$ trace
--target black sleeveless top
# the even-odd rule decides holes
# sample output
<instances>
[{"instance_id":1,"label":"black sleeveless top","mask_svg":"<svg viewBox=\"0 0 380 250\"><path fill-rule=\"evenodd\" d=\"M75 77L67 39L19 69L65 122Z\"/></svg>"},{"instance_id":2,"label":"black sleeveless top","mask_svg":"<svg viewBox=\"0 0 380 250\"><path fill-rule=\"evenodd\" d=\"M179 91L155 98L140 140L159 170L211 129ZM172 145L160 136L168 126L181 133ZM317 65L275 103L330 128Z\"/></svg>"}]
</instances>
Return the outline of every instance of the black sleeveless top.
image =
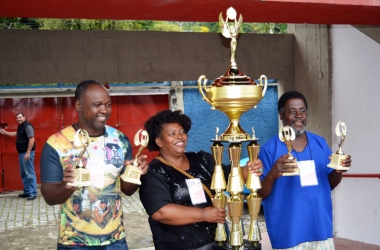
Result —
<instances>
[{"instance_id":1,"label":"black sleeveless top","mask_svg":"<svg viewBox=\"0 0 380 250\"><path fill-rule=\"evenodd\" d=\"M34 128L30 123L25 120L21 125L22 126L18 126L16 142L16 148L19 154L20 153L24 153L27 151L29 142L29 139L26 132L26 128L30 125L34 130ZM34 143L33 147L31 151L35 150L36 147L35 142Z\"/></svg>"},{"instance_id":2,"label":"black sleeveless top","mask_svg":"<svg viewBox=\"0 0 380 250\"><path fill-rule=\"evenodd\" d=\"M205 193L207 202L203 204L193 205L189 193L186 183L187 176L156 159L149 164L149 172L141 177L140 198L145 209L149 215L149 222L153 236L154 244L156 250L177 250L195 249L213 242L215 235L216 223L209 223L205 222L188 224L183 226L174 226L163 224L152 219L151 216L161 208L166 205L171 204L177 204L192 207L198 207L202 208L212 206L211 198ZM197 153L193 152L185 153L190 163L190 168L186 172L201 180L203 184L210 188L213 173L215 164L212 155L206 152L201 151ZM224 166L225 174L226 178L229 173L229 167Z\"/></svg>"}]
</instances>

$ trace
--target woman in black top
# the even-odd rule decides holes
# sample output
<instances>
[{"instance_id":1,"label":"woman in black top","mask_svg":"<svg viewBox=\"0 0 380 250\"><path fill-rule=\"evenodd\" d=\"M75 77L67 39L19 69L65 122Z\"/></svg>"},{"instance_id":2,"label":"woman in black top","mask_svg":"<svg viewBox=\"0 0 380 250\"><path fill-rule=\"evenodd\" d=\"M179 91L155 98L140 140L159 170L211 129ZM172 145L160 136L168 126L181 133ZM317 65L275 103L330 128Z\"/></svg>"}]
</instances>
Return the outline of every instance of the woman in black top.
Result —
<instances>
[{"instance_id":1,"label":"woman in black top","mask_svg":"<svg viewBox=\"0 0 380 250\"><path fill-rule=\"evenodd\" d=\"M210 197L200 187L188 189L191 184L187 184L188 177L175 168L180 169L198 179L206 186L210 188L215 163L212 155L204 151L194 152L185 152L187 140L187 134L191 127L191 119L180 111L164 110L148 119L144 125L149 135L149 141L147 148L151 151L159 151L160 160L156 158L149 165L148 174L141 176L140 198L145 209L149 215L149 221L156 250L212 249L215 233L216 223L225 223L226 209L213 207ZM258 173L262 166L261 161L247 164L251 172ZM222 166L227 177L230 170L228 166ZM243 174L247 174L247 168L243 168ZM198 190L197 195L190 195L192 191L196 192Z\"/></svg>"}]
</instances>

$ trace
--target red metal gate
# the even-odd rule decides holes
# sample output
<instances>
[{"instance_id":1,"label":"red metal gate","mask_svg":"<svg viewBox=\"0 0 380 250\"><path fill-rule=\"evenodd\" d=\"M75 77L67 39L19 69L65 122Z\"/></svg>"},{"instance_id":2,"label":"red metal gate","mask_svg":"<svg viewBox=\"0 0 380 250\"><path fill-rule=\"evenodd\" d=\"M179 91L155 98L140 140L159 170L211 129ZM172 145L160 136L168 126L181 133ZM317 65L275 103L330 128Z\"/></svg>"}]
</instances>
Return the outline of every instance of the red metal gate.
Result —
<instances>
[{"instance_id":1,"label":"red metal gate","mask_svg":"<svg viewBox=\"0 0 380 250\"><path fill-rule=\"evenodd\" d=\"M8 123L7 131L17 131L16 113L23 112L26 118L35 128L36 151L35 164L35 169L37 177L37 182L40 183L40 158L43 146L48 137L62 128L73 124L77 121L77 117L74 104L75 102L73 97L60 97L56 98L26 98L0 99L0 117L1 123ZM168 95L146 95L142 96L112 96L112 102L113 112L107 124L117 128L124 133L130 138L133 148L133 152L137 153L138 148L133 143L133 139L136 132L143 127L144 122L151 116L157 113L159 110L168 109L169 105L169 99ZM18 157L15 146L15 137L1 135L0 154L0 192L12 190L22 190L23 188L20 176ZM150 153L145 148L144 153L148 155L148 162L157 155L157 152Z\"/></svg>"}]
</instances>

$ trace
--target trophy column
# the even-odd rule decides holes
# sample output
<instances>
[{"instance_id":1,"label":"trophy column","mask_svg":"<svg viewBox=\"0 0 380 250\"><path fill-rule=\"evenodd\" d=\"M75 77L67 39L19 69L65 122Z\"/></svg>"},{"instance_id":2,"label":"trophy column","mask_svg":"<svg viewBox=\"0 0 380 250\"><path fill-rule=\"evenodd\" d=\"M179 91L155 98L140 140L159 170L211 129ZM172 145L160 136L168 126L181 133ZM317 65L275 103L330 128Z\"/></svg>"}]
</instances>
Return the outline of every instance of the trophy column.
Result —
<instances>
[{"instance_id":1,"label":"trophy column","mask_svg":"<svg viewBox=\"0 0 380 250\"><path fill-rule=\"evenodd\" d=\"M225 208L227 202L227 198L223 191L226 189L226 183L223 169L222 168L223 145L219 142L214 142L211 148L214 159L216 164L215 165L213 176L212 175L211 189L215 190L215 195L212 201L214 207ZM227 235L225 229L224 224L218 223L215 236L215 240L218 245L223 245L227 238Z\"/></svg>"},{"instance_id":2,"label":"trophy column","mask_svg":"<svg viewBox=\"0 0 380 250\"><path fill-rule=\"evenodd\" d=\"M251 218L251 222L248 236L248 240L255 246L257 246L262 238L261 237L260 229L258 225L258 215L260 211L262 198L257 194L257 190L262 188L260 178L253 174L249 172L246 184L247 189L252 193L247 197L247 201L249 212ZM256 140L248 144L247 149L249 157L249 161L253 162L253 161L257 160L260 147Z\"/></svg>"},{"instance_id":3,"label":"trophy column","mask_svg":"<svg viewBox=\"0 0 380 250\"><path fill-rule=\"evenodd\" d=\"M216 164L212 180L211 189L217 191L213 200L213 207L224 207L227 203L228 211L228 216L231 220L230 234L228 240L226 234L224 224L218 224L215 239L217 243L214 247L214 250L220 249L253 250L260 250L261 246L260 242L261 238L260 230L258 224L258 216L261 206L261 198L257 194L257 190L261 188L261 179L254 174L248 174L247 187L252 193L247 197L248 210L251 220L248 239L243 239L243 231L242 218L244 203L244 197L243 190L244 182L240 165L240 161L242 149L242 142L249 142L247 148L250 161L256 160L258 155L259 149L258 139L251 139L239 141L235 140L233 141L219 140L211 140L213 144L211 148ZM230 143L228 147L228 153L231 164L231 171L228 177L227 186L226 184L222 167L223 143ZM230 194L230 198L227 199L223 192L224 188Z\"/></svg>"},{"instance_id":4,"label":"trophy column","mask_svg":"<svg viewBox=\"0 0 380 250\"><path fill-rule=\"evenodd\" d=\"M231 195L227 202L228 208L228 212L230 219L231 217L232 225L229 241L230 245L234 247L240 247L243 243L243 239L242 232L240 228L240 221L243 210L244 201L241 198L241 194L243 190L244 183L242 179L240 167L240 160L242 144L234 142L229 145L228 149L231 166L231 171L228 179L228 183L227 190Z\"/></svg>"}]
</instances>

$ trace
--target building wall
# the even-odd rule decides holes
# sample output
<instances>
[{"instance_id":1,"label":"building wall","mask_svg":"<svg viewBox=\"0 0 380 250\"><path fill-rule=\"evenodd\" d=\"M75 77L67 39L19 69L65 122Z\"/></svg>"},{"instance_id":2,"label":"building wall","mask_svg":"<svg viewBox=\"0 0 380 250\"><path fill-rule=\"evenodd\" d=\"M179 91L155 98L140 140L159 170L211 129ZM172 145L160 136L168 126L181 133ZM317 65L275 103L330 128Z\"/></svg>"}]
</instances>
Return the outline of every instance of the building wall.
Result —
<instances>
[{"instance_id":1,"label":"building wall","mask_svg":"<svg viewBox=\"0 0 380 250\"><path fill-rule=\"evenodd\" d=\"M294 72L295 80L292 85L285 85L285 91L290 90L296 90L304 94L308 102L309 107L308 112L307 130L323 136L330 145L331 145L331 68L330 34L327 25L305 24L290 24L288 27L288 33L294 34Z\"/></svg>"},{"instance_id":2,"label":"building wall","mask_svg":"<svg viewBox=\"0 0 380 250\"><path fill-rule=\"evenodd\" d=\"M111 82L147 82L196 80L202 74L211 79L218 77L226 71L230 62L230 40L217 33L149 32L114 31L52 31L30 30L0 30L0 83L53 83L60 82L77 83L86 79L92 79ZM248 76L257 78L264 73L268 78L283 79L287 82L293 82L293 36L288 34L278 35L239 34L236 56L237 63L241 71Z\"/></svg>"},{"instance_id":3,"label":"building wall","mask_svg":"<svg viewBox=\"0 0 380 250\"><path fill-rule=\"evenodd\" d=\"M380 136L380 131L378 125L380 121L380 100L379 96L380 90L379 84L380 72L380 44L353 27L349 25L333 25L331 29L332 63L332 126L331 130L333 142L332 147L336 152L340 139L334 134L335 126L338 121L344 121L347 125L347 136L342 148L345 153L352 156L353 164L348 173L380 174L380 170L376 158L379 148L377 141ZM379 229L380 225L380 178L343 178L342 182L333 192L335 232L336 236L374 244L380 245ZM379 34L380 28L373 30Z\"/></svg>"}]
</instances>

